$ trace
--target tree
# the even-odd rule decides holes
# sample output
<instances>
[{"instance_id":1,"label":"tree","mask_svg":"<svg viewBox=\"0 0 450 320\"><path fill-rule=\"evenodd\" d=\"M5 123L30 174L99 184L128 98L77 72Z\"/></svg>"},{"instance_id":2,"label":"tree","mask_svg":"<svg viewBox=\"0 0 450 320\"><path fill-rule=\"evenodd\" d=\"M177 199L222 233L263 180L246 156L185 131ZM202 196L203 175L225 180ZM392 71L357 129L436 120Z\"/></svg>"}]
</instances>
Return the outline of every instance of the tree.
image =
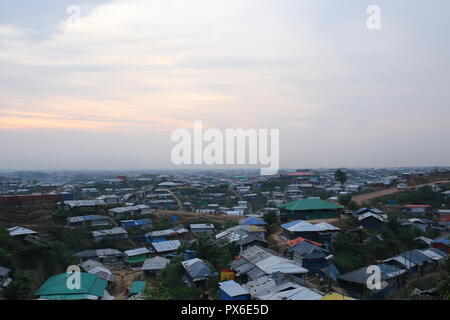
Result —
<instances>
[{"instance_id":1,"label":"tree","mask_svg":"<svg viewBox=\"0 0 450 320\"><path fill-rule=\"evenodd\" d=\"M438 285L437 290L438 293L440 298L446 300L450 300L450 277L448 274L444 279L440 281Z\"/></svg>"},{"instance_id":2,"label":"tree","mask_svg":"<svg viewBox=\"0 0 450 320\"><path fill-rule=\"evenodd\" d=\"M348 204L347 208L352 211L358 211L356 210L360 209L360 205L354 201L353 200Z\"/></svg>"},{"instance_id":3,"label":"tree","mask_svg":"<svg viewBox=\"0 0 450 320\"><path fill-rule=\"evenodd\" d=\"M347 175L340 169L338 169L335 173L335 177L336 181L338 181L343 185L348 179Z\"/></svg>"},{"instance_id":4,"label":"tree","mask_svg":"<svg viewBox=\"0 0 450 320\"><path fill-rule=\"evenodd\" d=\"M332 252L334 256L333 260L338 269L343 273L351 271L367 265L367 253L363 245L356 236L350 234L342 233L337 235L336 240L332 244Z\"/></svg>"},{"instance_id":5,"label":"tree","mask_svg":"<svg viewBox=\"0 0 450 320\"><path fill-rule=\"evenodd\" d=\"M11 300L23 300L31 298L31 292L32 288L33 276L30 271L24 270L16 270L11 277L13 279L11 283L6 287L4 295L6 299Z\"/></svg>"},{"instance_id":6,"label":"tree","mask_svg":"<svg viewBox=\"0 0 450 320\"><path fill-rule=\"evenodd\" d=\"M210 262L214 269L219 270L227 267L229 263L233 258L234 254L233 245L229 244L225 246L220 246L211 240L210 236L206 234L197 234L197 241L193 248L195 251L197 257L206 261Z\"/></svg>"},{"instance_id":7,"label":"tree","mask_svg":"<svg viewBox=\"0 0 450 320\"><path fill-rule=\"evenodd\" d=\"M273 224L277 222L277 215L275 211L268 211L268 212L264 214L263 219L268 225L269 227L273 225Z\"/></svg>"},{"instance_id":8,"label":"tree","mask_svg":"<svg viewBox=\"0 0 450 320\"><path fill-rule=\"evenodd\" d=\"M233 227L238 225L238 223L236 221L232 220L229 220L225 221L224 225L224 229L232 228Z\"/></svg>"},{"instance_id":9,"label":"tree","mask_svg":"<svg viewBox=\"0 0 450 320\"><path fill-rule=\"evenodd\" d=\"M343 206L348 207L352 200L352 195L350 194L343 194L338 196L338 203Z\"/></svg>"},{"instance_id":10,"label":"tree","mask_svg":"<svg viewBox=\"0 0 450 320\"><path fill-rule=\"evenodd\" d=\"M186 285L183 281L184 269L181 263L180 257L172 260L162 272L161 279L154 288L148 288L145 292L146 299L151 300L199 300L202 290L196 286L188 287Z\"/></svg>"}]
</instances>

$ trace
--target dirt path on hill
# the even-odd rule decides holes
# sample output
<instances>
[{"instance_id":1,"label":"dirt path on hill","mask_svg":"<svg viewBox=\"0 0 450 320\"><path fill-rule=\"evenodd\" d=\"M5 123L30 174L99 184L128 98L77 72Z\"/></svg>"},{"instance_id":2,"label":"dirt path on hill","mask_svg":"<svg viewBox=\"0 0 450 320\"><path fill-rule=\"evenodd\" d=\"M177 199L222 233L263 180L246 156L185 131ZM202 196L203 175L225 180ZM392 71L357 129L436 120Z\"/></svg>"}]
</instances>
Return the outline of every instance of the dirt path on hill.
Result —
<instances>
[{"instance_id":1,"label":"dirt path on hill","mask_svg":"<svg viewBox=\"0 0 450 320\"><path fill-rule=\"evenodd\" d=\"M178 219L178 221L182 223L186 221L200 219L209 220L207 221L223 223L230 220L237 222L244 217L240 216L235 216L219 214L209 214L193 212L185 211L178 211L168 210L166 211L155 211L154 216L160 219L169 218L175 215Z\"/></svg>"},{"instance_id":2,"label":"dirt path on hill","mask_svg":"<svg viewBox=\"0 0 450 320\"><path fill-rule=\"evenodd\" d=\"M138 280L142 280L144 277L142 271L138 270L119 270L117 271L113 271L113 274L116 276L114 288L110 293L114 296L116 300L126 300L125 294L125 290L127 287L130 291L132 282Z\"/></svg>"},{"instance_id":3,"label":"dirt path on hill","mask_svg":"<svg viewBox=\"0 0 450 320\"><path fill-rule=\"evenodd\" d=\"M385 190L380 190L363 194L356 195L351 199L353 200L360 205L364 202L370 200L392 194L403 191L398 189L393 187L394 188L383 189Z\"/></svg>"},{"instance_id":4,"label":"dirt path on hill","mask_svg":"<svg viewBox=\"0 0 450 320\"><path fill-rule=\"evenodd\" d=\"M362 204L366 201L374 199L388 195L393 194L404 191L405 190L400 190L394 187L390 188L389 188L372 192L363 194L360 194L353 197L354 201L361 205ZM436 181L425 184L415 184L417 185L408 186L406 190L413 190L417 187L430 186L430 185L439 184L445 184L450 183L450 180L445 180L443 181Z\"/></svg>"},{"instance_id":5,"label":"dirt path on hill","mask_svg":"<svg viewBox=\"0 0 450 320\"><path fill-rule=\"evenodd\" d=\"M181 201L177 195L176 194L176 193L169 189L168 190L169 192L175 200L177 202L178 206L178 210L181 211L183 208L183 206Z\"/></svg>"},{"instance_id":6,"label":"dirt path on hill","mask_svg":"<svg viewBox=\"0 0 450 320\"><path fill-rule=\"evenodd\" d=\"M285 243L286 241L282 235L282 230L281 226L277 226L272 230L270 235L267 237L268 247L273 250L283 255L285 254Z\"/></svg>"}]
</instances>

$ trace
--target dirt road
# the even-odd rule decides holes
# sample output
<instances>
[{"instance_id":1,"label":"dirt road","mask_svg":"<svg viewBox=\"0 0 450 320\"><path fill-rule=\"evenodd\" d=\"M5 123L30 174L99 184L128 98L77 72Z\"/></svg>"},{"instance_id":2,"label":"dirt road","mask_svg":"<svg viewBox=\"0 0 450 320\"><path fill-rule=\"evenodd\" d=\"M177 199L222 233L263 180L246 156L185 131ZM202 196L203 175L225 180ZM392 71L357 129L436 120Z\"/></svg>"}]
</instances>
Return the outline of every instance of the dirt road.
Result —
<instances>
[{"instance_id":1,"label":"dirt road","mask_svg":"<svg viewBox=\"0 0 450 320\"><path fill-rule=\"evenodd\" d=\"M394 187L386 189L385 189L372 192L364 194L357 195L353 197L354 201L361 205L363 202L374 199L384 196L400 192L405 190L400 190ZM425 184L420 184L407 187L407 190L412 190L416 188L417 187L421 187L427 185L441 184L445 184L450 183L450 180L446 180L444 181L436 181Z\"/></svg>"},{"instance_id":2,"label":"dirt road","mask_svg":"<svg viewBox=\"0 0 450 320\"><path fill-rule=\"evenodd\" d=\"M360 194L353 197L353 200L360 205L364 202L370 200L384 196L396 193L401 191L403 191L396 188L390 188L382 190L381 190L363 194Z\"/></svg>"}]
</instances>

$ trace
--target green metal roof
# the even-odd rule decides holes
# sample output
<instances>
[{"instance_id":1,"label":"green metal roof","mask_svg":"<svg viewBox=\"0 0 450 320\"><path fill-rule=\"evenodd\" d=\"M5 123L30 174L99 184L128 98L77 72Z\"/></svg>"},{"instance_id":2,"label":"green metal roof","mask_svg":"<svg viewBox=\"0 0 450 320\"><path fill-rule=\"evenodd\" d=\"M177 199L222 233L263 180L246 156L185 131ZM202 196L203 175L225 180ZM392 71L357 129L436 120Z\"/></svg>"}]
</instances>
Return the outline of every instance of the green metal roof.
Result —
<instances>
[{"instance_id":1,"label":"green metal roof","mask_svg":"<svg viewBox=\"0 0 450 320\"><path fill-rule=\"evenodd\" d=\"M148 254L144 254L146 255L142 255L136 256L128 257L128 262L131 263L139 263L143 262L148 259Z\"/></svg>"},{"instance_id":2,"label":"green metal roof","mask_svg":"<svg viewBox=\"0 0 450 320\"><path fill-rule=\"evenodd\" d=\"M343 207L334 204L320 199L299 199L285 204L283 208L287 210L298 211L302 211L321 210L338 209L342 209Z\"/></svg>"},{"instance_id":3,"label":"green metal roof","mask_svg":"<svg viewBox=\"0 0 450 320\"><path fill-rule=\"evenodd\" d=\"M82 300L87 299L88 295L86 294L56 294L54 295L41 295L40 297L41 299L58 300Z\"/></svg>"},{"instance_id":4,"label":"green metal roof","mask_svg":"<svg viewBox=\"0 0 450 320\"><path fill-rule=\"evenodd\" d=\"M92 274L84 273L80 273L80 289L69 289L67 285L67 281L70 274L66 273L62 273L53 276L46 280L36 292L35 295L48 299L56 299L60 300L64 298L60 297L65 295L64 300L73 300L84 299L88 295L94 295L99 297L103 296L107 286L107 281L99 278Z\"/></svg>"},{"instance_id":5,"label":"green metal roof","mask_svg":"<svg viewBox=\"0 0 450 320\"><path fill-rule=\"evenodd\" d=\"M148 284L144 281L134 281L132 284L130 291L130 294L137 294L142 293L145 289L147 285Z\"/></svg>"}]
</instances>

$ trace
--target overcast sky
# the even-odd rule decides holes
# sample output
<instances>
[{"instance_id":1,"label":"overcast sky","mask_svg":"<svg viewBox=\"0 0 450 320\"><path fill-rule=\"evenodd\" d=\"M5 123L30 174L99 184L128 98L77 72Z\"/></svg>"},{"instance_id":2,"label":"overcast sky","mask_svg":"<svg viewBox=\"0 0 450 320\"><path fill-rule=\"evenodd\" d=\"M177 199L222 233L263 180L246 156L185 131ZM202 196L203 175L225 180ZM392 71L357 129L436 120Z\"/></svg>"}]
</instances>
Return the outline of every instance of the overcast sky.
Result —
<instances>
[{"instance_id":1,"label":"overcast sky","mask_svg":"<svg viewBox=\"0 0 450 320\"><path fill-rule=\"evenodd\" d=\"M274 128L280 130L281 167L357 167L450 165L450 77L449 58L450 2L446 0L339 0L117 0L113 1L17 0L0 0L0 169L111 169L170 168L171 132L178 128L187 128L197 119L212 128ZM381 30L369 30L366 25L368 5L378 5L381 9ZM81 10L81 19L75 24L66 8L77 4Z\"/></svg>"}]
</instances>

